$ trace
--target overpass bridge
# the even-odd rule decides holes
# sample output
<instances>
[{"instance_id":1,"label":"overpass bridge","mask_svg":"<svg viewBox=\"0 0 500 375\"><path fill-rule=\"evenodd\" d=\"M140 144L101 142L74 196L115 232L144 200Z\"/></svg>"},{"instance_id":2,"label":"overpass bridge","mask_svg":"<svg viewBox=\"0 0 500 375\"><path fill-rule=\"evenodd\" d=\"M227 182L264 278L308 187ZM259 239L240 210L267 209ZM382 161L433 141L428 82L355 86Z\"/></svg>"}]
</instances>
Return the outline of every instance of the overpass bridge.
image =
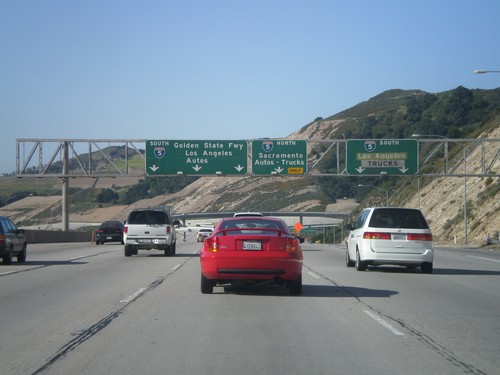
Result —
<instances>
[{"instance_id":1,"label":"overpass bridge","mask_svg":"<svg viewBox=\"0 0 500 375\"><path fill-rule=\"evenodd\" d=\"M304 218L319 218L336 219L335 222L347 221L351 213L343 212L291 212L269 211L260 211L265 216L272 216L284 218L298 218L300 223L304 225ZM174 213L172 216L176 219L181 221L184 226L187 220L198 220L217 219L234 216L235 212L195 212L193 213Z\"/></svg>"}]
</instances>

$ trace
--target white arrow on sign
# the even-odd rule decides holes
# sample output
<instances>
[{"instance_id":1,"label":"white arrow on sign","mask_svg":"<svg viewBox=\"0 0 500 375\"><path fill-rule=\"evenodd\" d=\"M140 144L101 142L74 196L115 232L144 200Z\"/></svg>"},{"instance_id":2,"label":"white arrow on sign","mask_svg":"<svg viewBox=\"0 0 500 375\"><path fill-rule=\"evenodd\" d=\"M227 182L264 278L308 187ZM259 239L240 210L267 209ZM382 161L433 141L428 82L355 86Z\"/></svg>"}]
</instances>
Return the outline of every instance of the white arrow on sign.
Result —
<instances>
[{"instance_id":1,"label":"white arrow on sign","mask_svg":"<svg viewBox=\"0 0 500 375\"><path fill-rule=\"evenodd\" d=\"M276 168L275 170L278 174L281 173L284 169L280 167Z\"/></svg>"},{"instance_id":2,"label":"white arrow on sign","mask_svg":"<svg viewBox=\"0 0 500 375\"><path fill-rule=\"evenodd\" d=\"M406 173L409 169L410 168L401 168L399 169L402 173Z\"/></svg>"},{"instance_id":3,"label":"white arrow on sign","mask_svg":"<svg viewBox=\"0 0 500 375\"><path fill-rule=\"evenodd\" d=\"M159 166L154 165L152 166L148 167L154 172L160 168Z\"/></svg>"},{"instance_id":4,"label":"white arrow on sign","mask_svg":"<svg viewBox=\"0 0 500 375\"><path fill-rule=\"evenodd\" d=\"M193 167L192 168L197 172L203 168L197 165Z\"/></svg>"},{"instance_id":5,"label":"white arrow on sign","mask_svg":"<svg viewBox=\"0 0 500 375\"><path fill-rule=\"evenodd\" d=\"M355 171L358 171L358 173L362 173L365 169L361 167L359 167L355 169L357 170Z\"/></svg>"},{"instance_id":6,"label":"white arrow on sign","mask_svg":"<svg viewBox=\"0 0 500 375\"><path fill-rule=\"evenodd\" d=\"M244 167L240 165L239 165L236 167L234 168L239 172L244 169Z\"/></svg>"}]
</instances>

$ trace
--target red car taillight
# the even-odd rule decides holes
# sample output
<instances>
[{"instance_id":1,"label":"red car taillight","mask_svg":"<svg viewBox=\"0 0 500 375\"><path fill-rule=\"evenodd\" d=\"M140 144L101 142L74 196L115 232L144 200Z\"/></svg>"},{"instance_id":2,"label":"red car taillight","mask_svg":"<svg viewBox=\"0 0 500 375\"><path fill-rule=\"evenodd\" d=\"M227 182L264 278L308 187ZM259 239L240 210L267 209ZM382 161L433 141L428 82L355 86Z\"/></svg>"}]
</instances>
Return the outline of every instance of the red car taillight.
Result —
<instances>
[{"instance_id":1,"label":"red car taillight","mask_svg":"<svg viewBox=\"0 0 500 375\"><path fill-rule=\"evenodd\" d=\"M1 234L0 237L0 244L4 245L3 244L5 243L6 237L5 235Z\"/></svg>"},{"instance_id":2,"label":"red car taillight","mask_svg":"<svg viewBox=\"0 0 500 375\"><path fill-rule=\"evenodd\" d=\"M123 230L124 235L125 234L128 233L128 228L126 225Z\"/></svg>"},{"instance_id":3,"label":"red car taillight","mask_svg":"<svg viewBox=\"0 0 500 375\"><path fill-rule=\"evenodd\" d=\"M216 252L218 251L218 242L217 237L209 237L204 240L204 245L207 251Z\"/></svg>"},{"instance_id":4,"label":"red car taillight","mask_svg":"<svg viewBox=\"0 0 500 375\"><path fill-rule=\"evenodd\" d=\"M166 227L166 233L169 234L171 233L171 227L172 226L168 225Z\"/></svg>"},{"instance_id":5,"label":"red car taillight","mask_svg":"<svg viewBox=\"0 0 500 375\"><path fill-rule=\"evenodd\" d=\"M287 238L286 251L286 252L291 253L295 253L298 251L299 245L299 241L295 238L289 238L288 240Z\"/></svg>"},{"instance_id":6,"label":"red car taillight","mask_svg":"<svg viewBox=\"0 0 500 375\"><path fill-rule=\"evenodd\" d=\"M432 241L432 234L424 233L421 234L417 233L412 233L407 235L407 239L409 240L418 241Z\"/></svg>"},{"instance_id":7,"label":"red car taillight","mask_svg":"<svg viewBox=\"0 0 500 375\"><path fill-rule=\"evenodd\" d=\"M375 240L373 239L382 240L391 240L391 235L390 233L382 232L364 232L363 235L363 239L368 239Z\"/></svg>"}]
</instances>

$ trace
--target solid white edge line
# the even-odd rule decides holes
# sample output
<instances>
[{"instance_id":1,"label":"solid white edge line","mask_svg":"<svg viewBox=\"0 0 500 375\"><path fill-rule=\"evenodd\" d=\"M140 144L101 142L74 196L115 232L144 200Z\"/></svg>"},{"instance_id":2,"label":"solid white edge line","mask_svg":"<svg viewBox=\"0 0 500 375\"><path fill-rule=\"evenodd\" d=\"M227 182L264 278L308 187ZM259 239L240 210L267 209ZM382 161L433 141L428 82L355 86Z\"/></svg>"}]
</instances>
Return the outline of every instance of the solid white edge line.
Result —
<instances>
[{"instance_id":1,"label":"solid white edge line","mask_svg":"<svg viewBox=\"0 0 500 375\"><path fill-rule=\"evenodd\" d=\"M6 275L18 273L20 271L15 270L17 271L11 271L3 273L0 273L0 276L4 276Z\"/></svg>"},{"instance_id":2,"label":"solid white edge line","mask_svg":"<svg viewBox=\"0 0 500 375\"><path fill-rule=\"evenodd\" d=\"M493 259L489 258L482 257L476 256L466 255L466 257L474 258L490 261L500 263L500 261L498 260Z\"/></svg>"},{"instance_id":3,"label":"solid white edge line","mask_svg":"<svg viewBox=\"0 0 500 375\"><path fill-rule=\"evenodd\" d=\"M392 332L394 335L399 336L405 336L403 333L396 329L386 321L370 311L366 310L363 311L373 319Z\"/></svg>"}]
</instances>

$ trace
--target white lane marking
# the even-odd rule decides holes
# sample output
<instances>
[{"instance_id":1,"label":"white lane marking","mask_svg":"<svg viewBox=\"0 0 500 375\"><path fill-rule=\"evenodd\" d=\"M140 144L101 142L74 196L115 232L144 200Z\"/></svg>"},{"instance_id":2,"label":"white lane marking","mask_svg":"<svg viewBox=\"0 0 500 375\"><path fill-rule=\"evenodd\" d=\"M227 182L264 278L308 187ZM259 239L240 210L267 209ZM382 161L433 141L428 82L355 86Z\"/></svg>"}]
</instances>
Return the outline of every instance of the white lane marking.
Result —
<instances>
[{"instance_id":1,"label":"white lane marking","mask_svg":"<svg viewBox=\"0 0 500 375\"><path fill-rule=\"evenodd\" d=\"M139 296L146 291L147 287L146 289L145 287L140 289L125 299L120 301L120 303L129 303L135 299Z\"/></svg>"},{"instance_id":2,"label":"white lane marking","mask_svg":"<svg viewBox=\"0 0 500 375\"><path fill-rule=\"evenodd\" d=\"M85 256L81 256L73 258L68 259L67 261L70 262L77 260L78 260L89 257L89 255L83 255Z\"/></svg>"},{"instance_id":3,"label":"white lane marking","mask_svg":"<svg viewBox=\"0 0 500 375\"><path fill-rule=\"evenodd\" d=\"M466 255L466 257L474 258L490 261L500 263L500 261L498 260L483 257L475 256Z\"/></svg>"},{"instance_id":4,"label":"white lane marking","mask_svg":"<svg viewBox=\"0 0 500 375\"><path fill-rule=\"evenodd\" d=\"M2 273L0 273L0 276L8 275L10 274L14 274L20 272L20 271L15 270L17 271L13 271Z\"/></svg>"},{"instance_id":5,"label":"white lane marking","mask_svg":"<svg viewBox=\"0 0 500 375\"><path fill-rule=\"evenodd\" d=\"M317 279L320 279L321 277L321 276L311 271L308 271L308 274Z\"/></svg>"},{"instance_id":6,"label":"white lane marking","mask_svg":"<svg viewBox=\"0 0 500 375\"><path fill-rule=\"evenodd\" d=\"M171 267L171 271L175 271L181 267L181 264L179 264L175 265L172 269Z\"/></svg>"},{"instance_id":7,"label":"white lane marking","mask_svg":"<svg viewBox=\"0 0 500 375\"><path fill-rule=\"evenodd\" d=\"M386 321L370 311L366 310L364 310L364 312L376 321L389 330L395 335L400 336L404 336L404 334L398 330L396 329Z\"/></svg>"}]
</instances>

